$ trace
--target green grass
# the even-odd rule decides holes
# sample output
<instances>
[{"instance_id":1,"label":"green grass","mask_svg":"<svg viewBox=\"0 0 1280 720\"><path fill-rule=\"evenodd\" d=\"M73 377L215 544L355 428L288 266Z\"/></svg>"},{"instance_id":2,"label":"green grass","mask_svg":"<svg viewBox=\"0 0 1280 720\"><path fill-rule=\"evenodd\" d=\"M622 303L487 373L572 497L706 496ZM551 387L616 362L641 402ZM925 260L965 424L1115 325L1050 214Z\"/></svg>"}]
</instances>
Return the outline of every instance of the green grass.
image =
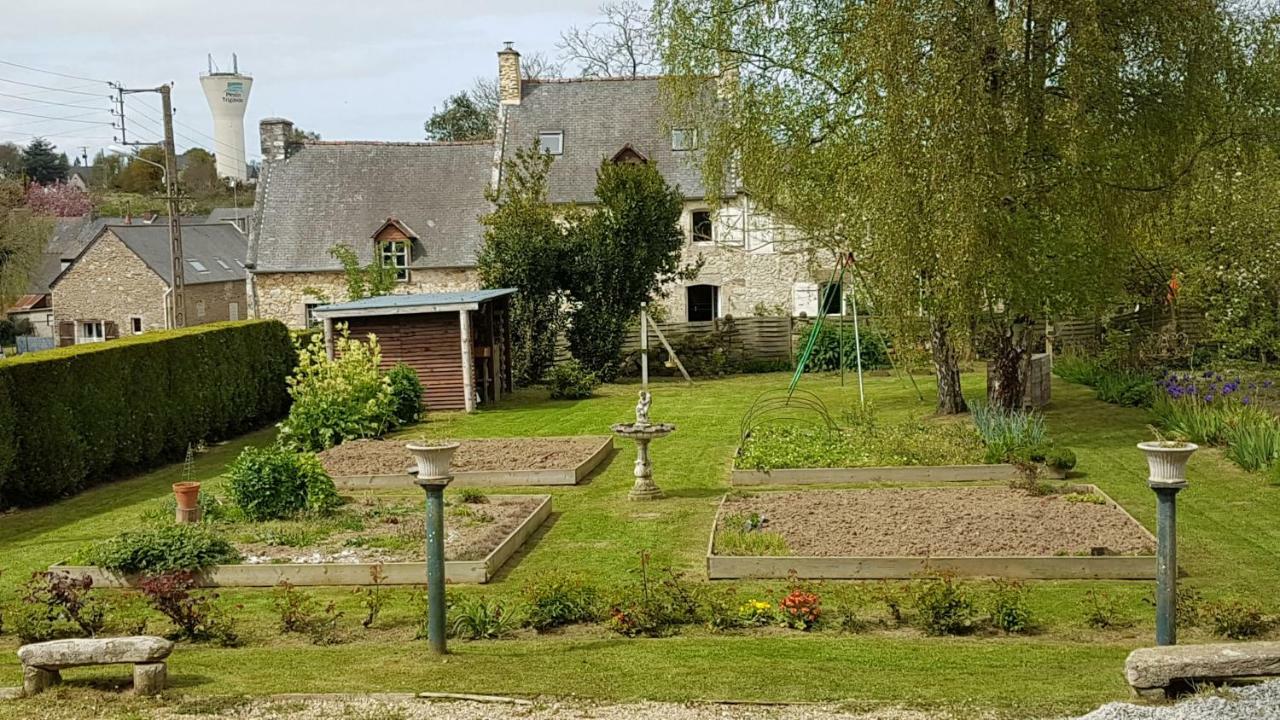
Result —
<instances>
[{"instance_id":1,"label":"green grass","mask_svg":"<svg viewBox=\"0 0 1280 720\"><path fill-rule=\"evenodd\" d=\"M1029 637L926 638L911 630L890 630L847 636L830 631L712 635L697 628L668 639L626 640L598 628L577 628L563 634L451 645L455 652L445 664L428 659L423 642L414 641L418 590L394 588L383 617L372 631L359 628L360 604L348 589L317 590L318 597L338 603L349 643L315 648L302 639L280 636L269 590L223 590L248 645L242 648L181 647L170 665L176 694L203 697L251 693L435 690L506 694L566 694L597 698L825 700L954 709L990 709L1013 714L1067 714L1127 696L1121 672L1125 654L1152 641L1151 582L1028 582L1028 603L1039 632ZM455 593L519 598L524 587L553 573L571 570L607 590L635 583L641 552L650 552L653 567L673 566L701 578L711 522L727 485L740 419L759 392L785 386L787 375L771 374L683 384L663 382L654 386L653 419L677 424L677 432L652 444L655 479L669 496L656 504L627 501L635 449L619 442L617 453L580 487L513 489L554 495L554 515L489 586L456 588ZM1203 450L1191 461L1191 486L1179 496L1180 563L1187 575L1183 582L1210 599L1236 594L1262 603L1269 613L1280 610L1274 589L1280 557L1280 489L1236 467L1215 450ZM101 486L51 506L10 513L0 518L0 594L10 603L17 587L31 572L71 556L78 548L136 525L168 495L181 465ZM1089 389L1055 380L1047 421L1050 435L1079 454L1076 480L1097 484L1149 528L1154 528L1154 496L1145 484L1146 464L1134 444L1146 438L1147 411L1101 404ZM636 384L604 386L596 398L579 401L547 401L544 390L522 391L498 408L468 415L439 413L402 436L479 437L598 434L633 414ZM922 418L932 412L932 398L920 403L904 379L868 377L867 392L885 421ZM216 448L196 459L196 477L216 490L224 466L246 444L271 441L266 430ZM1085 623L1084 593L1094 588L1107 592L1128 624L1119 630L1093 630ZM836 417L857 400L856 384L841 387L837 375L807 375L801 385L822 397ZM786 582L746 582L733 585L741 596L779 600ZM0 637L0 670L18 683L15 637ZM55 700L0 705L0 715L25 716ZM828 583L817 588L826 597L848 587L870 598L874 584ZM127 677L117 668L68 672L71 680ZM981 377L964 376L968 396L981 396ZM1184 631L1186 641L1210 639L1206 630ZM883 614L866 598L869 615Z\"/></svg>"}]
</instances>

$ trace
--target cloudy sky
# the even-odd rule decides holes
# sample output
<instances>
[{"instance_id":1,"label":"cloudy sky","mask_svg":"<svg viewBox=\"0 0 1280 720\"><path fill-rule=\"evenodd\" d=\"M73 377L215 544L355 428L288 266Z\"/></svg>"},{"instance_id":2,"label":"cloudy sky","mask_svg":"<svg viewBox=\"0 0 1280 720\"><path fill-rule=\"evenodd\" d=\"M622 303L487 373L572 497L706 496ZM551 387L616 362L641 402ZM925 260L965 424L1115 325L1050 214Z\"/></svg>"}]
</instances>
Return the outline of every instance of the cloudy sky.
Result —
<instances>
[{"instance_id":1,"label":"cloudy sky","mask_svg":"<svg viewBox=\"0 0 1280 720\"><path fill-rule=\"evenodd\" d=\"M562 28L587 24L595 18L600 0L209 0L4 0L0 15L0 141L26 142L43 134L72 157L87 145L90 155L113 141L107 80L133 87L152 87L172 81L179 150L198 145L213 150L211 117L198 82L210 52L222 70L230 70L231 53L238 53L240 71L254 77L245 119L249 159L258 159L258 119L281 115L327 139L422 140L422 122L450 93L470 87L474 76L496 74L496 52L506 40L515 41L518 50L553 53ZM145 93L128 99L127 124L146 141L159 137L159 96Z\"/></svg>"}]
</instances>

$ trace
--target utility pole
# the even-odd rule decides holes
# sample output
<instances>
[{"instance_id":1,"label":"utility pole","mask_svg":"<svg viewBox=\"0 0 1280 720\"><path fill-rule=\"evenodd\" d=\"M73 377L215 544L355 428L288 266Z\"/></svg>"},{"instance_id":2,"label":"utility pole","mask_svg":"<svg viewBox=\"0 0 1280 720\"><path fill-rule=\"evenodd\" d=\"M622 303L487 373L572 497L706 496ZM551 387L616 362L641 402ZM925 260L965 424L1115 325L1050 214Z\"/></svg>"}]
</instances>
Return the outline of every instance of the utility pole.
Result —
<instances>
[{"instance_id":1,"label":"utility pole","mask_svg":"<svg viewBox=\"0 0 1280 720\"><path fill-rule=\"evenodd\" d=\"M117 94L117 110L113 112L118 118L118 125L112 125L120 131L119 143L129 146L158 144L128 140L125 117L125 95L129 94L155 92L161 96L162 104L164 139L160 144L165 154L164 173L171 251L171 263L172 277L171 290L170 327L175 328L185 327L185 287L184 258L179 217L177 165L173 125L173 112L171 100L171 86L167 84L155 88L141 89L124 88L120 83L111 83Z\"/></svg>"},{"instance_id":2,"label":"utility pole","mask_svg":"<svg viewBox=\"0 0 1280 720\"><path fill-rule=\"evenodd\" d=\"M173 116L171 100L171 88L168 84L158 87L162 102L164 138L166 189L171 250L172 274L171 299L173 310L173 327L179 328L185 327L185 293L184 260L178 202L177 168L173 124Z\"/></svg>"}]
</instances>

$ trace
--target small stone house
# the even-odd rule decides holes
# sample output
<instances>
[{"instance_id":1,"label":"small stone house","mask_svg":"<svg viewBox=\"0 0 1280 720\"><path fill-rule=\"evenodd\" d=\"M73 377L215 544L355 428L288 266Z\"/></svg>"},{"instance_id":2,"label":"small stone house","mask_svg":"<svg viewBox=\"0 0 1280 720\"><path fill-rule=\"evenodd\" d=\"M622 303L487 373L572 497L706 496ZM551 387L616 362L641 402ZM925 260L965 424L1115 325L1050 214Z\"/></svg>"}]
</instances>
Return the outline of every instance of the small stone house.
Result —
<instances>
[{"instance_id":1,"label":"small stone house","mask_svg":"<svg viewBox=\"0 0 1280 720\"><path fill-rule=\"evenodd\" d=\"M584 205L595 203L596 173L602 161L651 162L684 197L685 263L704 260L699 277L668 288L662 307L670 321L703 321L727 315L818 313L819 297L840 298L841 292L826 292L821 283L831 274L788 243L788 232L739 190L712 194L702 184L698 130L668 118L658 77L522 80L519 53L509 46L498 53L500 103L494 140L469 143L308 142L296 148L288 143L293 123L276 117L260 123L264 170L260 178L249 252L250 300L255 316L280 319L294 328L313 324L312 308L347 299L341 267L328 251L336 243L348 243L363 263L380 256L402 274L399 293L449 292L479 288L474 262L484 238L479 218L491 210L484 191L502 180L503 162L535 140L555 158L547 181L552 203Z\"/></svg>"},{"instance_id":2,"label":"small stone house","mask_svg":"<svg viewBox=\"0 0 1280 720\"><path fill-rule=\"evenodd\" d=\"M59 346L93 342L169 327L172 278L170 242L167 223L149 225L106 225L84 246L51 283L52 304ZM247 240L231 223L183 225L182 229L184 264L184 302L187 325L246 318L246 270L244 266Z\"/></svg>"}]
</instances>

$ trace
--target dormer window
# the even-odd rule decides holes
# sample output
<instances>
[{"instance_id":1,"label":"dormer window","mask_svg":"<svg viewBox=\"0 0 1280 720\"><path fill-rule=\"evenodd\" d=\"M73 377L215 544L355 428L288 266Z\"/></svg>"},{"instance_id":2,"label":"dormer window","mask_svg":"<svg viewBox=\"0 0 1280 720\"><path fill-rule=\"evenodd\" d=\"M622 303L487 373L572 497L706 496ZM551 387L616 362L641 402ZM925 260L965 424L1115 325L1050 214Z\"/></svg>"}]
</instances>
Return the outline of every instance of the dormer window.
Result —
<instances>
[{"instance_id":1,"label":"dormer window","mask_svg":"<svg viewBox=\"0 0 1280 720\"><path fill-rule=\"evenodd\" d=\"M396 282L407 282L409 278L409 240L394 240L392 241L381 241L380 246L380 257L383 268L392 269Z\"/></svg>"},{"instance_id":2,"label":"dormer window","mask_svg":"<svg viewBox=\"0 0 1280 720\"><path fill-rule=\"evenodd\" d=\"M671 130L671 142L673 151L687 151L696 149L698 144L698 134L696 129L692 128L677 128Z\"/></svg>"},{"instance_id":3,"label":"dormer window","mask_svg":"<svg viewBox=\"0 0 1280 720\"><path fill-rule=\"evenodd\" d=\"M545 131L539 133L538 139L541 149L547 154L557 156L563 154L563 131Z\"/></svg>"}]
</instances>

